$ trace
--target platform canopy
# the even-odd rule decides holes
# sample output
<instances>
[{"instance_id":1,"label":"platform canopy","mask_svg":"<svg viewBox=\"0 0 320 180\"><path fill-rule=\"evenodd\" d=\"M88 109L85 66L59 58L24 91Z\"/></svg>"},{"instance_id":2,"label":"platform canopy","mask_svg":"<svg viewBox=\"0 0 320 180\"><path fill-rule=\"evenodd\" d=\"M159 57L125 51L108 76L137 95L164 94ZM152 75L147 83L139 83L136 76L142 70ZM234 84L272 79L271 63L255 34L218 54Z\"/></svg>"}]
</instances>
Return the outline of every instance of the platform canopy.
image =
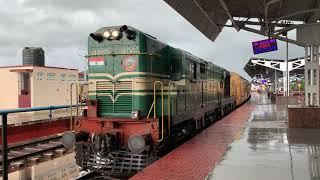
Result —
<instances>
[{"instance_id":1,"label":"platform canopy","mask_svg":"<svg viewBox=\"0 0 320 180\"><path fill-rule=\"evenodd\" d=\"M250 58L250 59L247 63L244 69L248 75L252 78L261 76L266 78L270 78L274 77L276 71L278 75L278 77L283 77L283 74L286 70L286 64L285 60L275 59L255 58ZM304 74L305 57L301 57L299 58L289 59L288 63L288 67L290 74L291 75L297 77L302 77Z\"/></svg>"},{"instance_id":2,"label":"platform canopy","mask_svg":"<svg viewBox=\"0 0 320 180\"><path fill-rule=\"evenodd\" d=\"M320 0L163 0L168 4L200 31L211 40L214 41L221 31L223 27L227 26L236 28L238 30L245 30L263 35L275 37L280 40L287 40L284 33L296 28L297 26L308 23L319 23L318 21L320 17ZM288 42L303 46L301 44L290 38ZM252 28L252 25L256 25L260 27L259 29ZM225 24L230 20L231 24Z\"/></svg>"}]
</instances>

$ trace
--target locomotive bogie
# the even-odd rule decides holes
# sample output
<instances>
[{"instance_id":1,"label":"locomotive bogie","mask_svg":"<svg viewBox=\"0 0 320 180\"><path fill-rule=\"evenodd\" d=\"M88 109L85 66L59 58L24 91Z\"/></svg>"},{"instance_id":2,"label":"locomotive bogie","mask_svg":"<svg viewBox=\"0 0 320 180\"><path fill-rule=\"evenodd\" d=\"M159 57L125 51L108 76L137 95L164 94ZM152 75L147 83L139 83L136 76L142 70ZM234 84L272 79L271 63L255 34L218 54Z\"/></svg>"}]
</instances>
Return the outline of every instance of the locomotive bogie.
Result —
<instances>
[{"instance_id":1,"label":"locomotive bogie","mask_svg":"<svg viewBox=\"0 0 320 180\"><path fill-rule=\"evenodd\" d=\"M157 119L150 119L152 118L140 120L125 119L93 118L79 118L76 122L75 132L89 132L90 136L97 137L101 139L105 140L110 137L109 144L115 149L130 150L128 145L130 137L139 135L143 137L146 141L145 142L146 145L150 146L149 149L144 149L147 151L154 147L158 146L159 134L159 129L158 125L159 123ZM87 140L87 142L92 142L92 138ZM102 143L97 143L100 145Z\"/></svg>"}]
</instances>

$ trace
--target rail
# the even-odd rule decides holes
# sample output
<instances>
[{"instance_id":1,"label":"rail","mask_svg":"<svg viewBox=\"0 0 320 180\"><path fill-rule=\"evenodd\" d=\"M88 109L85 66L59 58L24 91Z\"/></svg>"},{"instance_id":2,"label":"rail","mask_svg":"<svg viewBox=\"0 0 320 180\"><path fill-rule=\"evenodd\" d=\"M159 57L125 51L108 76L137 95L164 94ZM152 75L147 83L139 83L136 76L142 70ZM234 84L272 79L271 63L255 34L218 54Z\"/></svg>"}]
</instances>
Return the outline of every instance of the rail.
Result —
<instances>
[{"instance_id":1,"label":"rail","mask_svg":"<svg viewBox=\"0 0 320 180\"><path fill-rule=\"evenodd\" d=\"M28 112L41 111L45 110L49 110L49 116L51 119L52 115L52 110L60 109L71 108L77 106L79 106L77 102L77 105L69 106L70 105L54 106L37 107L29 108L10 109L6 110L0 110L0 115L2 118L2 174L3 180L8 180L8 150L7 131L7 126L8 114L15 113Z\"/></svg>"},{"instance_id":2,"label":"rail","mask_svg":"<svg viewBox=\"0 0 320 180\"><path fill-rule=\"evenodd\" d=\"M63 149L63 145L61 141L60 141L62 136L61 135L57 135L55 136L49 136L44 138L40 138L35 140L25 142L14 144L8 147L8 155L9 153L8 162L8 167L13 165L10 163L15 163L16 161L18 166L19 166L29 162L27 161L33 161L31 158L34 157L39 157L39 155L43 155L43 157L49 156L53 156L53 153L49 153L53 151L54 151L59 154L64 153L66 150ZM31 159L26 161L29 158ZM3 161L1 160L0 160L1 163ZM47 155L45 154L48 153Z\"/></svg>"},{"instance_id":3,"label":"rail","mask_svg":"<svg viewBox=\"0 0 320 180\"><path fill-rule=\"evenodd\" d=\"M83 100L82 102L83 91L85 90L83 90L85 86L88 86L87 82L86 84L80 84L79 95L80 99L81 97L80 102L80 109L82 112L83 109L83 105L82 104ZM87 96L86 99L88 99Z\"/></svg>"}]
</instances>

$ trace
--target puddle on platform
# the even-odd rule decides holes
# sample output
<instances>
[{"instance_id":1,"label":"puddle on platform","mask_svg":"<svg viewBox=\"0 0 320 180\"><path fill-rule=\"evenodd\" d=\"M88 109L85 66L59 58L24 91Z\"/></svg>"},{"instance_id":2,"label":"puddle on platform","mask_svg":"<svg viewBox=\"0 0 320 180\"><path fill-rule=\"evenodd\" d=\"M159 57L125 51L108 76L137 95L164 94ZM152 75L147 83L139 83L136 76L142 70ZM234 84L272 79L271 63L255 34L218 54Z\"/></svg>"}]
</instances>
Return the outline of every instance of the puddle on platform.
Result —
<instances>
[{"instance_id":1,"label":"puddle on platform","mask_svg":"<svg viewBox=\"0 0 320 180\"><path fill-rule=\"evenodd\" d=\"M320 180L320 130L304 129L288 129L286 122L286 114L284 106L272 104L268 98L264 95L253 95L251 102L257 104L255 109L243 132L242 137L230 144L225 155L208 176L208 179L221 180L230 180L234 179L241 180L268 180L272 179L283 180Z\"/></svg>"}]
</instances>

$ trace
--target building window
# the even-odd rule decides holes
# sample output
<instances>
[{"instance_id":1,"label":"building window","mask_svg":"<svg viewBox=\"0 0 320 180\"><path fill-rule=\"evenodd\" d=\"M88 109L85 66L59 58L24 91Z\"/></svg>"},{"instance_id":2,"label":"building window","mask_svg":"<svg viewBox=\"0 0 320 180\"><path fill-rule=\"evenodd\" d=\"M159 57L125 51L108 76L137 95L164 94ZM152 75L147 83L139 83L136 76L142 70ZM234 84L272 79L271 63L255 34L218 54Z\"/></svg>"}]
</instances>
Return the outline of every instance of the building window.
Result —
<instances>
[{"instance_id":1,"label":"building window","mask_svg":"<svg viewBox=\"0 0 320 180\"><path fill-rule=\"evenodd\" d=\"M70 74L69 76L68 74L68 81L73 82L77 81L76 80L76 75L74 75Z\"/></svg>"},{"instance_id":2,"label":"building window","mask_svg":"<svg viewBox=\"0 0 320 180\"><path fill-rule=\"evenodd\" d=\"M311 85L311 70L309 68L307 72L308 81L308 85Z\"/></svg>"},{"instance_id":3,"label":"building window","mask_svg":"<svg viewBox=\"0 0 320 180\"><path fill-rule=\"evenodd\" d=\"M313 85L317 85L317 71L315 68L313 71Z\"/></svg>"},{"instance_id":4,"label":"building window","mask_svg":"<svg viewBox=\"0 0 320 180\"><path fill-rule=\"evenodd\" d=\"M43 80L44 73L42 72L38 72L37 75L37 80Z\"/></svg>"},{"instance_id":5,"label":"building window","mask_svg":"<svg viewBox=\"0 0 320 180\"><path fill-rule=\"evenodd\" d=\"M205 64L200 64L200 72L201 74L205 74L206 72Z\"/></svg>"},{"instance_id":6,"label":"building window","mask_svg":"<svg viewBox=\"0 0 320 180\"><path fill-rule=\"evenodd\" d=\"M313 54L312 55L313 61L317 61L318 60L319 48L317 46L313 46L312 50L313 48Z\"/></svg>"},{"instance_id":7,"label":"building window","mask_svg":"<svg viewBox=\"0 0 320 180\"><path fill-rule=\"evenodd\" d=\"M191 62L190 66L191 76L192 74L192 79L197 79L197 67L195 62Z\"/></svg>"},{"instance_id":8,"label":"building window","mask_svg":"<svg viewBox=\"0 0 320 180\"><path fill-rule=\"evenodd\" d=\"M56 74L54 73L47 73L47 80L55 80L56 78Z\"/></svg>"},{"instance_id":9,"label":"building window","mask_svg":"<svg viewBox=\"0 0 320 180\"><path fill-rule=\"evenodd\" d=\"M66 81L66 74L60 74L60 81Z\"/></svg>"},{"instance_id":10,"label":"building window","mask_svg":"<svg viewBox=\"0 0 320 180\"><path fill-rule=\"evenodd\" d=\"M311 51L311 47L307 47L308 55L310 55L310 59L309 57L308 59L308 61L309 63L312 57L311 56L312 55Z\"/></svg>"}]
</instances>

